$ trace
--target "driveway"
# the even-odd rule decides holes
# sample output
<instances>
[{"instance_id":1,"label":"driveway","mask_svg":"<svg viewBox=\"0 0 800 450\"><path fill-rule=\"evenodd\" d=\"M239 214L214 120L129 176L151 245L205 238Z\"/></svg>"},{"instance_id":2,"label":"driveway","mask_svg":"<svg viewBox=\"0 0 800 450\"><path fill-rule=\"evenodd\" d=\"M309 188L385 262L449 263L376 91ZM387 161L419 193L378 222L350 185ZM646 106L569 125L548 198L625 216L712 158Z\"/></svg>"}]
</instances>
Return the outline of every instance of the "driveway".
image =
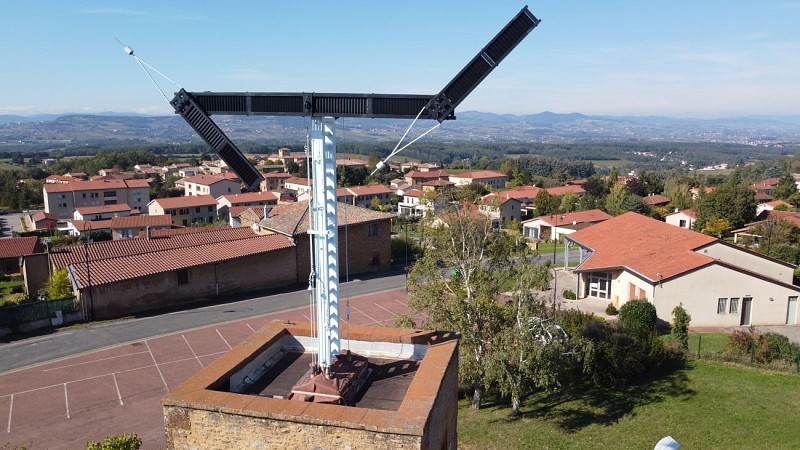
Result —
<instances>
[{"instance_id":1,"label":"driveway","mask_svg":"<svg viewBox=\"0 0 800 450\"><path fill-rule=\"evenodd\" d=\"M0 237L3 238L13 237L13 231L22 232L23 230L21 220L24 213L11 213L0 216ZM35 211L31 211L31 213L35 213Z\"/></svg>"}]
</instances>

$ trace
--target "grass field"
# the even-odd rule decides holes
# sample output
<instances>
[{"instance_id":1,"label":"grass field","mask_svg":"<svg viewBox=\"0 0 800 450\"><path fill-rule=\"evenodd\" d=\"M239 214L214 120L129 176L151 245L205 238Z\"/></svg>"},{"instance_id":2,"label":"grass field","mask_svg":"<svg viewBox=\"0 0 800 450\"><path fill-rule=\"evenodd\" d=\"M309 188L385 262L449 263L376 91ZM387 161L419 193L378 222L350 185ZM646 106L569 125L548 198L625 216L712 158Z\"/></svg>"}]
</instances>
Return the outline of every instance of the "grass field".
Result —
<instances>
[{"instance_id":1,"label":"grass field","mask_svg":"<svg viewBox=\"0 0 800 450\"><path fill-rule=\"evenodd\" d=\"M560 449L610 448L615 449L650 449L664 436L670 435L681 444L681 448L724 449L738 448L759 449L785 449L798 447L800 422L800 375L778 374L728 366L715 362L693 361L687 367L654 382L619 390L592 389L556 395L539 395L529 399L522 409L523 417L519 419L509 418L510 408L505 405L499 407L489 404L480 411L470 409L468 400L462 400L459 405L458 435L460 448L473 449L545 448Z\"/></svg>"}]
</instances>

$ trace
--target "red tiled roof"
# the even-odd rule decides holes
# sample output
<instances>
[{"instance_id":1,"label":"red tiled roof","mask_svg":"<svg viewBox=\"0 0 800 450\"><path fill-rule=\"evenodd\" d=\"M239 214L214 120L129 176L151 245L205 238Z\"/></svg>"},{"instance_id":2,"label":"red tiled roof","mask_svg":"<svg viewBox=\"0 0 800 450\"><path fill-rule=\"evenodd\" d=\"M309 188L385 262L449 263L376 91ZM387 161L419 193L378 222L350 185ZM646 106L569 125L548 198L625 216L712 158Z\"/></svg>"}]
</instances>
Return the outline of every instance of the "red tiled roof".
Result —
<instances>
[{"instance_id":1,"label":"red tiled roof","mask_svg":"<svg viewBox=\"0 0 800 450\"><path fill-rule=\"evenodd\" d=\"M571 234L566 238L595 251L575 270L582 272L624 267L653 281L665 280L697 268L713 263L714 259L693 251L699 247L715 242L717 238L681 228L632 212L624 214Z\"/></svg>"},{"instance_id":2,"label":"red tiled roof","mask_svg":"<svg viewBox=\"0 0 800 450\"><path fill-rule=\"evenodd\" d=\"M759 191L755 193L755 199L758 200L763 200L767 201L772 200L772 196L762 191Z\"/></svg>"},{"instance_id":3,"label":"red tiled roof","mask_svg":"<svg viewBox=\"0 0 800 450\"><path fill-rule=\"evenodd\" d=\"M125 204L117 204L113 205L88 206L76 208L79 214L83 215L94 214L100 214L107 213L122 212L126 211L130 212L132 209L129 205Z\"/></svg>"},{"instance_id":4,"label":"red tiled roof","mask_svg":"<svg viewBox=\"0 0 800 450\"><path fill-rule=\"evenodd\" d=\"M422 191L418 189L411 189L403 194L404 196L415 197L419 197L422 195Z\"/></svg>"},{"instance_id":5,"label":"red tiled roof","mask_svg":"<svg viewBox=\"0 0 800 450\"><path fill-rule=\"evenodd\" d=\"M142 238L97 242L85 246L89 253L90 262L164 250L182 248L186 248L221 242L229 243L257 236L250 228L208 227L200 231L181 234L176 234L182 230L188 230L193 231L198 229L190 228L167 230L152 230L153 239ZM51 262L55 268L62 268L70 264L84 262L86 259L84 245L75 245L56 249L50 252Z\"/></svg>"},{"instance_id":6,"label":"red tiled roof","mask_svg":"<svg viewBox=\"0 0 800 450\"><path fill-rule=\"evenodd\" d=\"M0 239L0 259L13 258L18 258L22 256L43 252L43 246L39 241L38 236L30 236L28 237L12 238Z\"/></svg>"},{"instance_id":7,"label":"red tiled roof","mask_svg":"<svg viewBox=\"0 0 800 450\"><path fill-rule=\"evenodd\" d=\"M164 215L140 215L121 217L112 217L110 227L112 230L117 229L140 228L144 228L148 226L155 227L170 227L172 218L168 213Z\"/></svg>"},{"instance_id":8,"label":"red tiled roof","mask_svg":"<svg viewBox=\"0 0 800 450\"><path fill-rule=\"evenodd\" d=\"M354 195L366 195L387 194L391 194L392 192L390 189L383 185L379 184L372 184L374 185L358 186L354 186L345 188Z\"/></svg>"},{"instance_id":9,"label":"red tiled roof","mask_svg":"<svg viewBox=\"0 0 800 450\"><path fill-rule=\"evenodd\" d=\"M47 219L50 220L58 221L60 217L56 214L52 213L42 212L41 211L32 215L31 219L35 222L36 222Z\"/></svg>"},{"instance_id":10,"label":"red tiled roof","mask_svg":"<svg viewBox=\"0 0 800 450\"><path fill-rule=\"evenodd\" d=\"M529 199L533 200L536 196L542 189L535 186L524 186L513 189L501 191L496 193L496 195L501 196L508 198L515 198L521 200L525 199Z\"/></svg>"},{"instance_id":11,"label":"red tiled roof","mask_svg":"<svg viewBox=\"0 0 800 450\"><path fill-rule=\"evenodd\" d=\"M125 280L177 270L231 260L245 256L267 253L276 250L290 248L294 245L286 236L277 235L255 235L239 241L234 245L230 242L215 242L199 245L133 254L89 262L92 286L114 283ZM69 269L77 281L80 289L88 284L87 265L78 261L69 265ZM135 244L152 240L137 238L111 242L125 242Z\"/></svg>"},{"instance_id":12,"label":"red tiled roof","mask_svg":"<svg viewBox=\"0 0 800 450\"><path fill-rule=\"evenodd\" d=\"M669 203L670 199L664 196L657 194L652 194L654 195L649 195L643 198L644 202L650 205L656 205Z\"/></svg>"},{"instance_id":13,"label":"red tiled roof","mask_svg":"<svg viewBox=\"0 0 800 450\"><path fill-rule=\"evenodd\" d=\"M54 193L80 191L93 190L106 190L115 189L138 188L149 188L148 180L140 179L118 180L120 179L103 179L90 181L76 180L66 183L46 183L44 187L45 193Z\"/></svg>"},{"instance_id":14,"label":"red tiled roof","mask_svg":"<svg viewBox=\"0 0 800 450\"><path fill-rule=\"evenodd\" d=\"M224 176L200 175L197 175L184 178L184 182L188 182L193 183L200 185L209 186L227 180Z\"/></svg>"},{"instance_id":15,"label":"red tiled roof","mask_svg":"<svg viewBox=\"0 0 800 450\"><path fill-rule=\"evenodd\" d=\"M415 178L434 178L449 177L450 175L446 171L442 170L436 170L434 171L429 171L425 172L417 171L410 171L404 175L404 177Z\"/></svg>"},{"instance_id":16,"label":"red tiled roof","mask_svg":"<svg viewBox=\"0 0 800 450\"><path fill-rule=\"evenodd\" d=\"M614 217L598 209L597 209L554 215L552 220L550 215L540 216L523 222L529 222L539 220L549 226L564 226L570 224L593 223L607 220Z\"/></svg>"},{"instance_id":17,"label":"red tiled roof","mask_svg":"<svg viewBox=\"0 0 800 450\"><path fill-rule=\"evenodd\" d=\"M694 209L688 208L690 209L685 209L681 211L677 211L670 214L668 214L668 216L681 213L692 218L696 218L696 213Z\"/></svg>"},{"instance_id":18,"label":"red tiled roof","mask_svg":"<svg viewBox=\"0 0 800 450\"><path fill-rule=\"evenodd\" d=\"M288 184L309 185L311 185L310 184L312 180L311 179L296 177L292 177L284 180L284 185Z\"/></svg>"},{"instance_id":19,"label":"red tiled roof","mask_svg":"<svg viewBox=\"0 0 800 450\"><path fill-rule=\"evenodd\" d=\"M466 172L459 174L454 175L450 175L450 177L462 178L467 179L479 179L500 178L498 177L506 178L505 174L493 171L485 170L480 170L478 171Z\"/></svg>"},{"instance_id":20,"label":"red tiled roof","mask_svg":"<svg viewBox=\"0 0 800 450\"><path fill-rule=\"evenodd\" d=\"M285 172L273 172L269 173L263 174L264 178L281 178L285 179L292 178L294 177L290 174Z\"/></svg>"},{"instance_id":21,"label":"red tiled roof","mask_svg":"<svg viewBox=\"0 0 800 450\"><path fill-rule=\"evenodd\" d=\"M82 220L69 220L68 223L70 223L79 231L85 231L89 230L96 231L110 229L111 225L111 219L107 219L105 220L86 221Z\"/></svg>"},{"instance_id":22,"label":"red tiled roof","mask_svg":"<svg viewBox=\"0 0 800 450\"><path fill-rule=\"evenodd\" d=\"M261 192L254 192L237 194L223 195L218 198L227 200L232 206L239 204L252 202L271 201L277 202L278 198L272 192L265 191Z\"/></svg>"},{"instance_id":23,"label":"red tiled roof","mask_svg":"<svg viewBox=\"0 0 800 450\"><path fill-rule=\"evenodd\" d=\"M187 208L201 206L205 206L216 205L216 199L210 195L202 195L198 196L186 196L178 197L160 198L152 200L150 203L157 203L164 209Z\"/></svg>"},{"instance_id":24,"label":"red tiled roof","mask_svg":"<svg viewBox=\"0 0 800 450\"><path fill-rule=\"evenodd\" d=\"M567 194L568 193L573 193L577 195L581 195L587 192L579 185L568 185L566 186L559 186L547 188L545 189L550 195L559 197Z\"/></svg>"},{"instance_id":25,"label":"red tiled roof","mask_svg":"<svg viewBox=\"0 0 800 450\"><path fill-rule=\"evenodd\" d=\"M777 206L783 205L789 208L790 209L794 207L789 203L782 200L775 200L767 203L765 204L773 208Z\"/></svg>"},{"instance_id":26,"label":"red tiled roof","mask_svg":"<svg viewBox=\"0 0 800 450\"><path fill-rule=\"evenodd\" d=\"M308 229L308 204L303 202L276 206L271 210L269 216L261 221L260 226L290 236L294 236L306 234ZM388 220L395 216L395 214L379 212L339 202L337 206L337 222L339 227L382 220Z\"/></svg>"}]
</instances>

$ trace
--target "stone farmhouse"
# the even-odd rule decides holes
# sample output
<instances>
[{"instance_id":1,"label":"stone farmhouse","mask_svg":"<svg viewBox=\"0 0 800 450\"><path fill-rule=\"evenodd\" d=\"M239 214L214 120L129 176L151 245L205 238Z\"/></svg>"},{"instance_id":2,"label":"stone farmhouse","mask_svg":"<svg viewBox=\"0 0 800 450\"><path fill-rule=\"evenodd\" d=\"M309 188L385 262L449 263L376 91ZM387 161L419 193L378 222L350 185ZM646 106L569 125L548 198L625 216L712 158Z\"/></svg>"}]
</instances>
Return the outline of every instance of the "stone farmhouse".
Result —
<instances>
[{"instance_id":1,"label":"stone farmhouse","mask_svg":"<svg viewBox=\"0 0 800 450\"><path fill-rule=\"evenodd\" d=\"M792 284L794 266L744 249L713 237L671 225L633 212L629 212L566 236L568 246L578 245L582 260L575 270L578 275L576 290L578 298L589 297L603 299L620 306L633 299L646 299L656 307L659 318L670 322L673 308L682 304L692 317L692 326L711 326L728 327L744 325L767 325L798 324L797 305L800 288Z\"/></svg>"},{"instance_id":2,"label":"stone farmhouse","mask_svg":"<svg viewBox=\"0 0 800 450\"><path fill-rule=\"evenodd\" d=\"M179 230L166 230L141 238L106 241L57 249L50 253L51 270L67 269L74 291L83 307L85 317L90 320L101 320L158 309L178 307L229 295L285 286L296 282L295 266L286 262L295 260L295 247L289 239L281 235L259 235L247 228L216 227L199 229L189 233Z\"/></svg>"}]
</instances>

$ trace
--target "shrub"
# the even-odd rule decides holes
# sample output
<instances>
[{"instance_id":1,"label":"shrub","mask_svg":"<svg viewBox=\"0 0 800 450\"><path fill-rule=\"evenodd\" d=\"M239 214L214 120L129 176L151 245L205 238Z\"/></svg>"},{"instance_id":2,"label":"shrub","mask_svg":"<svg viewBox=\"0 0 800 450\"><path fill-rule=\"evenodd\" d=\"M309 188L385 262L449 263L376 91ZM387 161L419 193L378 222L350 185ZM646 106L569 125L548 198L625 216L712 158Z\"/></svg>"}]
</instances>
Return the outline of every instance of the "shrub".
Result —
<instances>
[{"instance_id":1,"label":"shrub","mask_svg":"<svg viewBox=\"0 0 800 450\"><path fill-rule=\"evenodd\" d=\"M737 357L744 357L749 355L754 341L753 336L750 330L734 330L728 337L725 348L725 353L730 356Z\"/></svg>"},{"instance_id":2,"label":"shrub","mask_svg":"<svg viewBox=\"0 0 800 450\"><path fill-rule=\"evenodd\" d=\"M619 312L615 306L614 307L613 303L609 303L605 310L605 313L612 316L617 315Z\"/></svg>"},{"instance_id":3,"label":"shrub","mask_svg":"<svg viewBox=\"0 0 800 450\"><path fill-rule=\"evenodd\" d=\"M798 350L798 346L791 343L788 337L778 333L768 332L758 336L756 344L755 357L758 362L770 362L777 359L782 359L792 361L796 356Z\"/></svg>"},{"instance_id":4,"label":"shrub","mask_svg":"<svg viewBox=\"0 0 800 450\"><path fill-rule=\"evenodd\" d=\"M657 315L655 307L645 299L630 300L619 309L620 323L625 331L641 340L645 340L651 333L655 329L657 321Z\"/></svg>"},{"instance_id":5,"label":"shrub","mask_svg":"<svg viewBox=\"0 0 800 450\"><path fill-rule=\"evenodd\" d=\"M137 450L141 447L142 443L141 439L135 434L121 434L121 435L105 438L101 443L90 441L87 444L87 450Z\"/></svg>"},{"instance_id":6,"label":"shrub","mask_svg":"<svg viewBox=\"0 0 800 450\"><path fill-rule=\"evenodd\" d=\"M8 295L4 297L5 305L12 306L17 306L24 303L28 302L29 298L23 293L13 293Z\"/></svg>"},{"instance_id":7,"label":"shrub","mask_svg":"<svg viewBox=\"0 0 800 450\"><path fill-rule=\"evenodd\" d=\"M584 364L586 374L593 383L598 386L624 386L632 382L646 370L646 356L640 344L635 339L616 327L609 324L594 321L587 324L581 331L581 337L589 341L593 349L589 358Z\"/></svg>"},{"instance_id":8,"label":"shrub","mask_svg":"<svg viewBox=\"0 0 800 450\"><path fill-rule=\"evenodd\" d=\"M52 274L45 287L47 298L53 300L66 298L73 295L72 285L66 269L59 269Z\"/></svg>"},{"instance_id":9,"label":"shrub","mask_svg":"<svg viewBox=\"0 0 800 450\"><path fill-rule=\"evenodd\" d=\"M564 290L562 294L563 298L569 300L576 300L577 297L575 293L571 290L567 289L568 290Z\"/></svg>"},{"instance_id":10,"label":"shrub","mask_svg":"<svg viewBox=\"0 0 800 450\"><path fill-rule=\"evenodd\" d=\"M577 336L583 328L589 323L594 322L607 323L604 319L596 316L592 313L588 313L575 309L566 309L559 311L558 316L556 321L569 336Z\"/></svg>"},{"instance_id":11,"label":"shrub","mask_svg":"<svg viewBox=\"0 0 800 450\"><path fill-rule=\"evenodd\" d=\"M681 303L672 310L673 321L671 334L680 344L684 350L688 350L688 329L691 319L690 314L683 308Z\"/></svg>"}]
</instances>

